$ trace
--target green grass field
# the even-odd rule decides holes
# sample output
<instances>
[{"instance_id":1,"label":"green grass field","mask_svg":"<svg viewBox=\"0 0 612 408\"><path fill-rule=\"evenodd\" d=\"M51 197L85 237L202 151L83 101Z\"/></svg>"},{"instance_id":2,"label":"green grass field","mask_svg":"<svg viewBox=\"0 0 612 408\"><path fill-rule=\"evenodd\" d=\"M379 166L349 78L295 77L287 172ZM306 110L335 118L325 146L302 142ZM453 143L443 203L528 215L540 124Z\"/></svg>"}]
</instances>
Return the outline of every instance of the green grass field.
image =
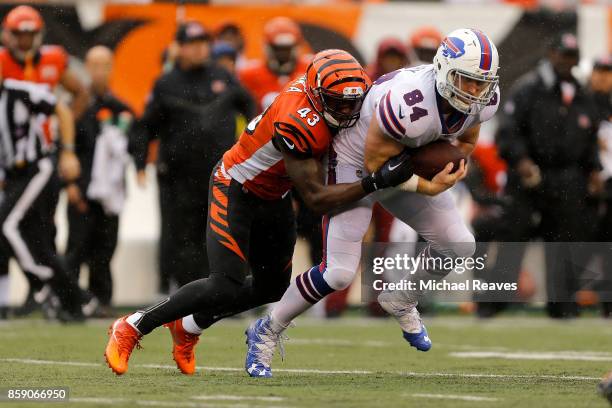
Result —
<instances>
[{"instance_id":1,"label":"green grass field","mask_svg":"<svg viewBox=\"0 0 612 408\"><path fill-rule=\"evenodd\" d=\"M288 334L285 362L275 359L273 379L251 379L242 371L245 349L243 332L248 320L223 321L206 332L197 348L198 370L194 376L183 376L174 367L170 352L171 340L167 329L158 329L142 341L143 350L134 350L128 373L118 378L104 364L103 356L108 322L94 322L79 326L63 326L35 320L0 322L0 388L70 386L70 403L53 403L51 407L130 407L141 406L164 407L378 407L604 407L608 404L596 394L595 387L600 377L612 367L612 324L596 318L584 318L569 322L556 322L536 317L509 317L483 322L467 317L445 317L426 320L434 346L428 353L417 352L404 341L394 321L351 318L327 321L303 319ZM42 407L44 403L12 403L1 404L8 407Z\"/></svg>"}]
</instances>

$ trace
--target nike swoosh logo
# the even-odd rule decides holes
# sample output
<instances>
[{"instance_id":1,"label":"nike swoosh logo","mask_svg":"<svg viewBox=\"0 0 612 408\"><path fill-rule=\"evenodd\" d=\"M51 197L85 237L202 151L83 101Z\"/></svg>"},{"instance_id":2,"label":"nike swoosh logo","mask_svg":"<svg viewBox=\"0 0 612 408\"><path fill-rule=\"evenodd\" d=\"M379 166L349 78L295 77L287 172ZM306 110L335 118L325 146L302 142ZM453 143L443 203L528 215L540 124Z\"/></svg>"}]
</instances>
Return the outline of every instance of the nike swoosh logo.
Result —
<instances>
[{"instance_id":1,"label":"nike swoosh logo","mask_svg":"<svg viewBox=\"0 0 612 408\"><path fill-rule=\"evenodd\" d=\"M398 164L394 166L393 167L390 163L388 167L389 171L393 171L394 170L403 164L401 163Z\"/></svg>"},{"instance_id":2,"label":"nike swoosh logo","mask_svg":"<svg viewBox=\"0 0 612 408\"><path fill-rule=\"evenodd\" d=\"M285 138L283 138L283 140L285 143L289 148L289 149L293 149L295 148L295 144L294 144L290 142Z\"/></svg>"},{"instance_id":3,"label":"nike swoosh logo","mask_svg":"<svg viewBox=\"0 0 612 408\"><path fill-rule=\"evenodd\" d=\"M401 105L399 105L399 118L402 119L406 116L404 115L403 115L401 107Z\"/></svg>"}]
</instances>

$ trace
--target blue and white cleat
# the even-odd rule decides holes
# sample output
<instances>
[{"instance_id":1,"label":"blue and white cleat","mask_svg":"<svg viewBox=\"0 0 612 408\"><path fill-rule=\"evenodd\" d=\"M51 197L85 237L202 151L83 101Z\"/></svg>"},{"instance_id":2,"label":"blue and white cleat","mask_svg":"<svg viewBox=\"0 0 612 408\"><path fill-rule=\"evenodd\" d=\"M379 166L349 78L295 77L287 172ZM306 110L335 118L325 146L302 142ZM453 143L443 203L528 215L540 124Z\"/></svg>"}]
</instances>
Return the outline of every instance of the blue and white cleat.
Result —
<instances>
[{"instance_id":1,"label":"blue and white cleat","mask_svg":"<svg viewBox=\"0 0 612 408\"><path fill-rule=\"evenodd\" d=\"M420 315L416 307L417 303L415 302L398 300L396 294L383 292L378 296L378 301L382 308L395 318L398 322L402 330L404 339L413 347L420 351L427 351L431 349L432 343L429 337L425 326L422 322Z\"/></svg>"},{"instance_id":2,"label":"blue and white cleat","mask_svg":"<svg viewBox=\"0 0 612 408\"><path fill-rule=\"evenodd\" d=\"M247 352L245 363L245 369L248 375L252 377L272 377L271 362L278 344L279 346L281 357L284 357L284 351L282 343L282 334L274 332L270 327L270 316L256 320L245 332L246 336Z\"/></svg>"},{"instance_id":3,"label":"blue and white cleat","mask_svg":"<svg viewBox=\"0 0 612 408\"><path fill-rule=\"evenodd\" d=\"M409 342L410 345L420 351L426 352L431 349L432 343L429 337L425 326L422 324L422 330L418 333L410 333L402 330L404 339Z\"/></svg>"}]
</instances>

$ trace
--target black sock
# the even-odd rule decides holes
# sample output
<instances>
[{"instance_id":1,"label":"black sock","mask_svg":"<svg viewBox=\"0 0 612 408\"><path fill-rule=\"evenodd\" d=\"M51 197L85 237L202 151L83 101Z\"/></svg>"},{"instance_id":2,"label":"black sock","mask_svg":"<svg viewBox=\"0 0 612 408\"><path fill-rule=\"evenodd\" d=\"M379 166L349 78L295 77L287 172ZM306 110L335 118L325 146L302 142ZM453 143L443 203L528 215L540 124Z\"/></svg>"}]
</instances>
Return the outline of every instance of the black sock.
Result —
<instances>
[{"instance_id":1,"label":"black sock","mask_svg":"<svg viewBox=\"0 0 612 408\"><path fill-rule=\"evenodd\" d=\"M161 302L143 311L140 311L143 315L140 320L135 323L136 328L144 335L150 333L153 329L182 317L187 316L198 311L216 308L230 308L235 302L242 284L221 274L212 274L209 278L201 279L192 282L182 287L173 295Z\"/></svg>"},{"instance_id":2,"label":"black sock","mask_svg":"<svg viewBox=\"0 0 612 408\"><path fill-rule=\"evenodd\" d=\"M199 327L203 330L209 327L213 324L222 319L242 312L258 306L255 294L254 293L252 276L248 276L245 280L244 284L239 288L235 303L229 307L225 306L216 305L212 307L201 310L193 314L194 320Z\"/></svg>"}]
</instances>

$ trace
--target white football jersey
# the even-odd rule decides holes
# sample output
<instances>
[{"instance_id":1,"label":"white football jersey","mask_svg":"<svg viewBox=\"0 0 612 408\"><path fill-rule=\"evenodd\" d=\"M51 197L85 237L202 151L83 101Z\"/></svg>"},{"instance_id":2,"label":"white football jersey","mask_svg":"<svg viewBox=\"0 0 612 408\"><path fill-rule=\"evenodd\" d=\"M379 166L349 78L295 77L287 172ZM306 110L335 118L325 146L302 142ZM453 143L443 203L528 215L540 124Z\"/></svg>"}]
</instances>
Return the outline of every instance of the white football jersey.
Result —
<instances>
[{"instance_id":1,"label":"white football jersey","mask_svg":"<svg viewBox=\"0 0 612 408\"><path fill-rule=\"evenodd\" d=\"M364 166L365 143L368 129L373 117L386 135L411 148L418 147L439 139L443 139L452 142L472 126L489 120L498 109L500 98L499 88L489 104L477 115L466 115L456 112L444 119L439 108L443 98L436 92L434 67L430 64L409 68L404 68L384 75L377 79L365 99L360 114L360 118L355 126L341 131L334 139L333 146L338 162L350 164L359 168Z\"/></svg>"}]
</instances>

